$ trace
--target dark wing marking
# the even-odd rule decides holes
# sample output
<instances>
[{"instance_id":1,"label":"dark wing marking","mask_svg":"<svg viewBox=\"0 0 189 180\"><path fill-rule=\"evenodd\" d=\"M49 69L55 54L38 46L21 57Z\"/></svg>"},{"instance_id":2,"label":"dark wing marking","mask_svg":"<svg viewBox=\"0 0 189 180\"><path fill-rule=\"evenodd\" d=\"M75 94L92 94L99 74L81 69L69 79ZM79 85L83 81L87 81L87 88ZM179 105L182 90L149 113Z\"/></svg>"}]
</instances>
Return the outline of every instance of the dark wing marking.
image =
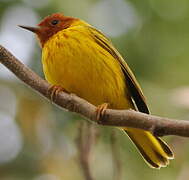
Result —
<instances>
[{"instance_id":1,"label":"dark wing marking","mask_svg":"<svg viewBox=\"0 0 189 180\"><path fill-rule=\"evenodd\" d=\"M138 110L141 112L149 114L149 110L147 106L145 98L139 84L138 83L134 75L127 64L117 50L115 49L110 40L109 40L99 31L94 28L89 26L88 28L95 42L99 45L104 49L110 53L116 60L118 60L124 73L132 98L134 101L136 105Z\"/></svg>"}]
</instances>

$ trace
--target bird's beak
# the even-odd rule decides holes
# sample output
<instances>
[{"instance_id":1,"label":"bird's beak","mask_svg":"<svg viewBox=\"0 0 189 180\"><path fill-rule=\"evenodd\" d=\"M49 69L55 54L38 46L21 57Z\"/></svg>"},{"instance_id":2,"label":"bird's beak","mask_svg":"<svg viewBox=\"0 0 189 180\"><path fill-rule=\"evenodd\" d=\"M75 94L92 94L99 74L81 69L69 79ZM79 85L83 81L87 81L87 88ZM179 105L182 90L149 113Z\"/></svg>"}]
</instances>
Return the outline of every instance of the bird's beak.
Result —
<instances>
[{"instance_id":1,"label":"bird's beak","mask_svg":"<svg viewBox=\"0 0 189 180\"><path fill-rule=\"evenodd\" d=\"M30 31L34 33L40 32L39 31L39 27L31 27L29 26L17 25L22 28Z\"/></svg>"}]
</instances>

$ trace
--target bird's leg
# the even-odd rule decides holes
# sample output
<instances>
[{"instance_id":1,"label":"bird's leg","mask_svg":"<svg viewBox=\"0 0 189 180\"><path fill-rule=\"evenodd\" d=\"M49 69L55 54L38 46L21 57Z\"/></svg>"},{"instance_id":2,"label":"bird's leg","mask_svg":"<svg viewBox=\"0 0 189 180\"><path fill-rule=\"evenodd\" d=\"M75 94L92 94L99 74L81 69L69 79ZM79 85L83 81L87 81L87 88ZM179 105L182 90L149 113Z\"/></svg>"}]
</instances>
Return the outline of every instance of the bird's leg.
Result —
<instances>
[{"instance_id":1,"label":"bird's leg","mask_svg":"<svg viewBox=\"0 0 189 180\"><path fill-rule=\"evenodd\" d=\"M51 101L56 100L58 93L62 91L66 93L70 93L67 91L62 87L58 85L53 85L50 87L49 88L47 91L48 96L49 96Z\"/></svg>"},{"instance_id":2,"label":"bird's leg","mask_svg":"<svg viewBox=\"0 0 189 180\"><path fill-rule=\"evenodd\" d=\"M109 104L108 103L104 103L102 104L97 106L96 113L97 122L98 120L99 122L105 113L105 109L106 110Z\"/></svg>"}]
</instances>

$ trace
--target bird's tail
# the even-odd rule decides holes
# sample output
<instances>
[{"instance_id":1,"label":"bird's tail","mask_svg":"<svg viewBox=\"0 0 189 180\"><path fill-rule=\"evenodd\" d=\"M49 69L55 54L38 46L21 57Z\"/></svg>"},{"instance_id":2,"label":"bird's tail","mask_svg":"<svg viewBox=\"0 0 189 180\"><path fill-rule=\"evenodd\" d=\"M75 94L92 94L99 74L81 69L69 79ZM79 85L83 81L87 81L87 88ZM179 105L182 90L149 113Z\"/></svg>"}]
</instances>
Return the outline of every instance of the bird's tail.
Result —
<instances>
[{"instance_id":1,"label":"bird's tail","mask_svg":"<svg viewBox=\"0 0 189 180\"><path fill-rule=\"evenodd\" d=\"M167 166L169 163L169 159L173 159L174 157L174 156L168 145L162 140L159 138L154 136L149 132L137 129L129 128L125 128L124 131L125 131L136 146L142 156L149 165L154 168L159 168Z\"/></svg>"}]
</instances>

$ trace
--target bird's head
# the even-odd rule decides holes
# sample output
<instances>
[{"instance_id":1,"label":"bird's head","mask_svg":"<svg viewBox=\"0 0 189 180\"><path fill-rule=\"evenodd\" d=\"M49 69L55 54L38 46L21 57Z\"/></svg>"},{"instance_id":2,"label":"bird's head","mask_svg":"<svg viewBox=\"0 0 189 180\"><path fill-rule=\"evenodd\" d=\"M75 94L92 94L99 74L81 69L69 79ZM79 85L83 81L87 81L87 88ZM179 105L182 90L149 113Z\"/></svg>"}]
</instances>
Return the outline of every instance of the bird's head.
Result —
<instances>
[{"instance_id":1,"label":"bird's head","mask_svg":"<svg viewBox=\"0 0 189 180\"><path fill-rule=\"evenodd\" d=\"M48 39L55 34L60 31L64 29L68 28L72 25L73 21L77 20L76 18L64 16L63 14L57 13L55 14L51 14L53 15L48 16L41 21L37 26L38 27L34 27L19 25L20 27L28 30L36 34L40 41L41 46L43 47L43 46Z\"/></svg>"}]
</instances>

